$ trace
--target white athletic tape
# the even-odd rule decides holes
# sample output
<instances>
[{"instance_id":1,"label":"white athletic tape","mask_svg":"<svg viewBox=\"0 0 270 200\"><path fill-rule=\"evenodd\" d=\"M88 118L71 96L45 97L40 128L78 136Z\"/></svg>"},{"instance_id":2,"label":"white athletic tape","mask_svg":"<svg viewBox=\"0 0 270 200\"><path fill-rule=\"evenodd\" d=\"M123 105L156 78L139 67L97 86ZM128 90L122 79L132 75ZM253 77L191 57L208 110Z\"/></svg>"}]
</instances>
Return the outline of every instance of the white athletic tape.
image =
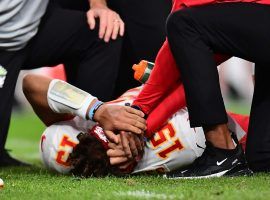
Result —
<instances>
[{"instance_id":1,"label":"white athletic tape","mask_svg":"<svg viewBox=\"0 0 270 200\"><path fill-rule=\"evenodd\" d=\"M53 79L55 80L52 80L49 86L47 94L47 99L49 106L54 112L59 113L67 113L82 117L82 118L86 119L87 111L88 108L91 102L97 98L95 97L94 97L88 93L65 82L57 79Z\"/></svg>"}]
</instances>

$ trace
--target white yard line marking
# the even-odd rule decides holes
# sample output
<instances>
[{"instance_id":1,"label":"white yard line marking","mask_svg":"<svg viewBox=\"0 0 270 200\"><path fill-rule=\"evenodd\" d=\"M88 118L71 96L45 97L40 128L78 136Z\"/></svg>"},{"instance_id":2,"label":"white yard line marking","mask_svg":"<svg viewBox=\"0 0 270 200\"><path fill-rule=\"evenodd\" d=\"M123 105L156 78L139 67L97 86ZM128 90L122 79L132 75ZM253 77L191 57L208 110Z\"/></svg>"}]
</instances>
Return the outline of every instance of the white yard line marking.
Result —
<instances>
[{"instance_id":1,"label":"white yard line marking","mask_svg":"<svg viewBox=\"0 0 270 200\"><path fill-rule=\"evenodd\" d=\"M136 190L134 191L129 191L125 192L121 191L119 192L115 192L115 195L119 196L128 197L134 197L144 199L166 199L164 200L171 199L182 199L181 196L171 195L156 193L144 190Z\"/></svg>"}]
</instances>

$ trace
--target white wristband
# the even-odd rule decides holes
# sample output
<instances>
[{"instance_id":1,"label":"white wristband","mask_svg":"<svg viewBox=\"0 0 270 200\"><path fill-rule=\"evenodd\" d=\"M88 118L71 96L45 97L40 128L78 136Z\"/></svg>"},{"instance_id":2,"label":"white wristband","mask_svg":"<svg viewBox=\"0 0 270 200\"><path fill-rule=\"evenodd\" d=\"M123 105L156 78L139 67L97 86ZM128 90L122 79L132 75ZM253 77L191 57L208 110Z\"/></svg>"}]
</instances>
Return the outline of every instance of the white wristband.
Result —
<instances>
[{"instance_id":1,"label":"white wristband","mask_svg":"<svg viewBox=\"0 0 270 200\"><path fill-rule=\"evenodd\" d=\"M57 79L53 79L55 80L52 80L49 86L47 94L47 99L49 106L54 112L59 113L67 113L82 117L82 118L86 119L87 111L88 108L92 101L96 99L97 98L84 91L63 81Z\"/></svg>"}]
</instances>

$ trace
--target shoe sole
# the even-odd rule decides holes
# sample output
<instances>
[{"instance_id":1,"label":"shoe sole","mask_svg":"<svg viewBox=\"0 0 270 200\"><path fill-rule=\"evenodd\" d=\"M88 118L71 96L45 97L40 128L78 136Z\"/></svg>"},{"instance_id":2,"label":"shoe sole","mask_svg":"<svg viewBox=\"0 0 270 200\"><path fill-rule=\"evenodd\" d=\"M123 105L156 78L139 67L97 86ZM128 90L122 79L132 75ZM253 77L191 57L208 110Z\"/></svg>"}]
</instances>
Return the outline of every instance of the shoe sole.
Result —
<instances>
[{"instance_id":1,"label":"shoe sole","mask_svg":"<svg viewBox=\"0 0 270 200\"><path fill-rule=\"evenodd\" d=\"M252 176L254 174L252 170L251 170L246 166L244 164L244 166L240 164L241 165L238 165L230 170L229 171L229 172L224 175L228 177L244 176Z\"/></svg>"},{"instance_id":2,"label":"shoe sole","mask_svg":"<svg viewBox=\"0 0 270 200\"><path fill-rule=\"evenodd\" d=\"M167 177L166 173L163 177L163 178L170 179L202 179L213 178L217 178L225 175L229 170L227 170L217 173L209 175L203 176L198 176L182 177Z\"/></svg>"},{"instance_id":3,"label":"shoe sole","mask_svg":"<svg viewBox=\"0 0 270 200\"><path fill-rule=\"evenodd\" d=\"M165 174L164 176L163 174L163 178L170 179L201 179L216 178L223 177L221 176L228 177L246 176L252 176L253 174L253 170L252 172L249 168L242 166L244 165L238 165L228 170L224 170L224 171L209 175L203 176L199 176L181 177L169 177ZM242 168L244 169L241 169Z\"/></svg>"}]
</instances>

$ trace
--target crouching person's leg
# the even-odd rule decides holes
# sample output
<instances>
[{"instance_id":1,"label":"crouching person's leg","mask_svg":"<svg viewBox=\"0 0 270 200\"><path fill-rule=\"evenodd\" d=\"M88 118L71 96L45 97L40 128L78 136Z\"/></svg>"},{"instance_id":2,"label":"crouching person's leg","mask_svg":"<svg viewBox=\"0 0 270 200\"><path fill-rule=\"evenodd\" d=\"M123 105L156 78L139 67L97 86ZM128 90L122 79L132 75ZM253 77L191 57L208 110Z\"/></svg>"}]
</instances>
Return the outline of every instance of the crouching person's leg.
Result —
<instances>
[{"instance_id":1,"label":"crouching person's leg","mask_svg":"<svg viewBox=\"0 0 270 200\"><path fill-rule=\"evenodd\" d=\"M255 87L253 100L248 134L246 152L248 162L250 166L254 171L261 172L266 172L264 171L270 172L270 95L269 90L270 84L269 75L270 73L269 64L256 64L255 83Z\"/></svg>"},{"instance_id":2,"label":"crouching person's leg","mask_svg":"<svg viewBox=\"0 0 270 200\"><path fill-rule=\"evenodd\" d=\"M19 72L23 62L25 59L25 55L27 54L27 50L15 51L6 51L0 50L0 111L1 115L0 120L0 167L15 166L21 166L25 165L25 164L11 157L7 152L5 148L5 145L8 133L9 128L12 109L14 93L15 88Z\"/></svg>"}]
</instances>

